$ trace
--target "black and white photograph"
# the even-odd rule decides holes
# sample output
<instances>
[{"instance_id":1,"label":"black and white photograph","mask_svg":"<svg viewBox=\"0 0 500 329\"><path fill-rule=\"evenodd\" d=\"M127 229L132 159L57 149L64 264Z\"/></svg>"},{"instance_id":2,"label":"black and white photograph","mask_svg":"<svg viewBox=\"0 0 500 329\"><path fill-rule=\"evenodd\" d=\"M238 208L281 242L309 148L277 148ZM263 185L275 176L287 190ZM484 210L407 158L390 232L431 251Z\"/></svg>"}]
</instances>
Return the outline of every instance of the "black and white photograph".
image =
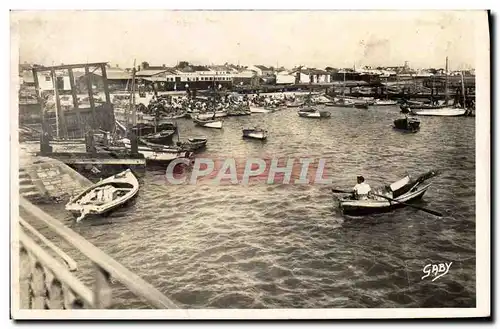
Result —
<instances>
[{"instance_id":1,"label":"black and white photograph","mask_svg":"<svg viewBox=\"0 0 500 329\"><path fill-rule=\"evenodd\" d=\"M490 317L490 57L489 12L484 10L198 10L14 10L10 11L11 179L11 318L18 319L332 319Z\"/></svg>"}]
</instances>

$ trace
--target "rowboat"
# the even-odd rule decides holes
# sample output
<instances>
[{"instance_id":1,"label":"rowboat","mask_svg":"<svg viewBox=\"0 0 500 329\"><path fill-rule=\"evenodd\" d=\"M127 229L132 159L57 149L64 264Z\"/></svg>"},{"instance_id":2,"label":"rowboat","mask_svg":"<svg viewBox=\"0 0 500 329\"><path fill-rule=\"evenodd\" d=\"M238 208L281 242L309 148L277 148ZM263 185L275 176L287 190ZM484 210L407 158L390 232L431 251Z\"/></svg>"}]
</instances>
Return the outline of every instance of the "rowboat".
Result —
<instances>
[{"instance_id":1,"label":"rowboat","mask_svg":"<svg viewBox=\"0 0 500 329\"><path fill-rule=\"evenodd\" d=\"M262 140L267 139L267 131L259 128L246 128L242 130L244 139L245 138L249 138L258 139Z\"/></svg>"},{"instance_id":2,"label":"rowboat","mask_svg":"<svg viewBox=\"0 0 500 329\"><path fill-rule=\"evenodd\" d=\"M466 112L466 109L461 108L457 108L446 107L442 108L434 109L416 110L412 110L413 113L417 115L424 116L444 116L451 117L464 116Z\"/></svg>"},{"instance_id":3,"label":"rowboat","mask_svg":"<svg viewBox=\"0 0 500 329\"><path fill-rule=\"evenodd\" d=\"M208 119L202 120L197 117L193 119L193 122L198 125L203 127L210 128L221 129L223 124L221 120L212 120Z\"/></svg>"},{"instance_id":4,"label":"rowboat","mask_svg":"<svg viewBox=\"0 0 500 329\"><path fill-rule=\"evenodd\" d=\"M420 128L420 122L418 119L414 118L409 118L405 117L407 118L402 118L394 120L394 128L396 129L408 131L413 132L417 132Z\"/></svg>"},{"instance_id":5,"label":"rowboat","mask_svg":"<svg viewBox=\"0 0 500 329\"><path fill-rule=\"evenodd\" d=\"M72 199L66 204L65 209L74 215L78 215L76 222L80 221L89 215L100 215L107 214L119 207L123 205L137 195L139 188L139 182L130 169L128 169L120 173L107 178L91 186L81 193Z\"/></svg>"},{"instance_id":6,"label":"rowboat","mask_svg":"<svg viewBox=\"0 0 500 329\"><path fill-rule=\"evenodd\" d=\"M326 103L323 105L330 107L352 108L368 109L369 108L369 104L365 102L355 102L350 100L344 99L340 99L342 100L331 102Z\"/></svg>"},{"instance_id":7,"label":"rowboat","mask_svg":"<svg viewBox=\"0 0 500 329\"><path fill-rule=\"evenodd\" d=\"M435 176L439 173L435 171L430 171L418 177L416 180L411 180L408 175L388 186L374 190L376 194L380 194L395 200L396 201L390 201L384 198L371 195L369 198L360 200L353 199L352 197L340 198L339 201L339 206L343 213L342 214L356 216L387 212L404 206L401 202L405 203L421 199L432 183L423 184L426 180Z\"/></svg>"},{"instance_id":8,"label":"rowboat","mask_svg":"<svg viewBox=\"0 0 500 329\"><path fill-rule=\"evenodd\" d=\"M250 112L253 113L269 113L270 111L270 110L260 107L256 107L250 106Z\"/></svg>"},{"instance_id":9,"label":"rowboat","mask_svg":"<svg viewBox=\"0 0 500 329\"><path fill-rule=\"evenodd\" d=\"M198 114L196 118L199 120L209 120L213 118L218 118L225 117L229 114L228 113L227 111L216 111L215 113L211 112L212 113L204 113Z\"/></svg>"},{"instance_id":10,"label":"rowboat","mask_svg":"<svg viewBox=\"0 0 500 329\"><path fill-rule=\"evenodd\" d=\"M184 149L186 149L193 152L201 149L205 147L207 143L208 139L204 137L195 137L191 138L188 138L187 142L179 143L177 144Z\"/></svg>"},{"instance_id":11,"label":"rowboat","mask_svg":"<svg viewBox=\"0 0 500 329\"><path fill-rule=\"evenodd\" d=\"M301 117L308 118L329 118L331 115L332 114L326 111L321 111L314 109L302 109L298 111L298 115Z\"/></svg>"},{"instance_id":12,"label":"rowboat","mask_svg":"<svg viewBox=\"0 0 500 329\"><path fill-rule=\"evenodd\" d=\"M397 105L397 102L393 100L386 100L376 99L373 105L378 106L393 106Z\"/></svg>"},{"instance_id":13,"label":"rowboat","mask_svg":"<svg viewBox=\"0 0 500 329\"><path fill-rule=\"evenodd\" d=\"M159 132L150 134L147 135L142 137L145 140L152 143L159 144L166 144L164 145L171 143L173 139L173 135L174 135L176 131L174 130L164 130Z\"/></svg>"},{"instance_id":14,"label":"rowboat","mask_svg":"<svg viewBox=\"0 0 500 329\"><path fill-rule=\"evenodd\" d=\"M189 158L193 155L190 151L184 150L180 148L175 146L159 145L147 142L140 138L139 139L140 142L146 145L138 145L138 153L142 154L146 160L150 164L167 164L171 161L180 158ZM131 141L126 138L121 140L126 150L131 151Z\"/></svg>"}]
</instances>

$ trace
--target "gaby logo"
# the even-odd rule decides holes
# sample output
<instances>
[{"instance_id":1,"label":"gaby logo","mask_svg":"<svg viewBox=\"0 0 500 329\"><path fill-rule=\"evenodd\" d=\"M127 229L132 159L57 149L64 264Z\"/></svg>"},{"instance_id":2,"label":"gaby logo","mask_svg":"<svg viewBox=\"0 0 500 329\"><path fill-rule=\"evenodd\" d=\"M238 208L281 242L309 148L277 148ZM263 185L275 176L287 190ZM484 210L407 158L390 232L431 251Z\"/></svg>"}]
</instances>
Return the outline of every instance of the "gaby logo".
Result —
<instances>
[{"instance_id":1,"label":"gaby logo","mask_svg":"<svg viewBox=\"0 0 500 329\"><path fill-rule=\"evenodd\" d=\"M427 274L425 275L421 278L422 280L432 275L433 277L432 281L434 281L448 273L450 268L452 264L452 262L448 263L444 262L446 263L432 264L428 264L424 267L423 272Z\"/></svg>"},{"instance_id":2,"label":"gaby logo","mask_svg":"<svg viewBox=\"0 0 500 329\"><path fill-rule=\"evenodd\" d=\"M218 159L202 158L196 158L192 164L189 159L174 159L167 168L165 176L168 183L175 184L207 184L248 184L252 181L264 182L268 184L331 184L331 180L325 177L326 159L301 158L297 159L291 158L285 158L281 159L275 158L268 159L254 158L243 160L239 160L235 158Z\"/></svg>"}]
</instances>

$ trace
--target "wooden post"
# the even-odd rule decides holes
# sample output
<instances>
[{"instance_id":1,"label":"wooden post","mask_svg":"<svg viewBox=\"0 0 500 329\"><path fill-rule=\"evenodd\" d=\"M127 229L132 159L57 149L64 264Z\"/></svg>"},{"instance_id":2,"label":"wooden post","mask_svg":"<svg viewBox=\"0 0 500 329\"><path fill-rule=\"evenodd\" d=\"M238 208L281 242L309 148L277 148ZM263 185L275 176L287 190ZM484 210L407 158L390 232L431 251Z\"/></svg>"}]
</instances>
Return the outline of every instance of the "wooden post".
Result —
<instances>
[{"instance_id":1,"label":"wooden post","mask_svg":"<svg viewBox=\"0 0 500 329\"><path fill-rule=\"evenodd\" d=\"M81 137L83 137L85 133L83 128L82 130L82 122L79 110L78 98L77 95L75 83L74 76L72 68L69 68L68 71L72 96L74 110L76 113L77 118L78 126L81 131Z\"/></svg>"},{"instance_id":2,"label":"wooden post","mask_svg":"<svg viewBox=\"0 0 500 329\"><path fill-rule=\"evenodd\" d=\"M111 103L108 85L106 67L104 63L100 65L102 80L103 78L103 85L106 101L106 103L110 104Z\"/></svg>"},{"instance_id":3,"label":"wooden post","mask_svg":"<svg viewBox=\"0 0 500 329\"><path fill-rule=\"evenodd\" d=\"M94 129L98 129L97 124L95 106L93 95L92 81L91 78L88 65L85 65L85 74L87 87L88 91L89 101L92 113L92 128Z\"/></svg>"},{"instance_id":4,"label":"wooden post","mask_svg":"<svg viewBox=\"0 0 500 329\"><path fill-rule=\"evenodd\" d=\"M60 136L60 111L61 113L58 91L57 80L55 72L55 70L51 68L50 72L53 86L54 90L54 96L56 111L56 135L58 139Z\"/></svg>"},{"instance_id":5,"label":"wooden post","mask_svg":"<svg viewBox=\"0 0 500 329\"><path fill-rule=\"evenodd\" d=\"M35 93L39 106L40 104L41 124L41 131L40 148L40 152L44 153L43 152L46 148L45 143L46 145L47 141L45 137L48 132L46 130L46 123L44 111L43 101L40 92L38 77L38 73L36 69L34 68L33 67L32 71L34 82L35 89Z\"/></svg>"},{"instance_id":6,"label":"wooden post","mask_svg":"<svg viewBox=\"0 0 500 329\"><path fill-rule=\"evenodd\" d=\"M78 101L75 84L73 71L70 67L68 70L70 83L70 86L72 94L73 105L75 110L78 110Z\"/></svg>"}]
</instances>

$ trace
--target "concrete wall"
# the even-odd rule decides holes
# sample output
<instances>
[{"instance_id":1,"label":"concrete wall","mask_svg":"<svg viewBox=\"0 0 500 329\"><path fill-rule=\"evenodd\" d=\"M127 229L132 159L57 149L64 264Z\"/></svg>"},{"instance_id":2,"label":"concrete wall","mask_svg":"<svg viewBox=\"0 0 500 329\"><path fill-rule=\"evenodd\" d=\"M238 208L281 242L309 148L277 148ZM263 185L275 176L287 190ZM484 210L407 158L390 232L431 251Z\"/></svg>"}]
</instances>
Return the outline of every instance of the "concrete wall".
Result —
<instances>
[{"instance_id":1,"label":"concrete wall","mask_svg":"<svg viewBox=\"0 0 500 329\"><path fill-rule=\"evenodd\" d=\"M35 162L28 166L21 166L20 171L20 194L28 198L32 198L38 200L45 199L49 200L54 198L61 199L68 199L72 196L75 195L92 184L91 181L60 161L43 157L33 158Z\"/></svg>"}]
</instances>

